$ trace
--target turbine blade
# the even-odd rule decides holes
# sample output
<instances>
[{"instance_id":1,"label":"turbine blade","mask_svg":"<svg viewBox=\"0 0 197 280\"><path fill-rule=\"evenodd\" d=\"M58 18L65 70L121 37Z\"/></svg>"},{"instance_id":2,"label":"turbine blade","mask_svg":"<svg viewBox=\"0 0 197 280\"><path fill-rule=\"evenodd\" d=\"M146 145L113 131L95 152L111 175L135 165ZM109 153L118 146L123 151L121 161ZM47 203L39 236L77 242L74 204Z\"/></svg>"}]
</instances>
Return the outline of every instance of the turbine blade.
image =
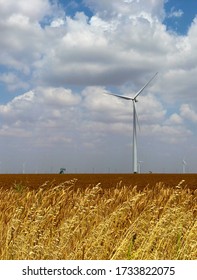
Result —
<instances>
[{"instance_id":1,"label":"turbine blade","mask_svg":"<svg viewBox=\"0 0 197 280\"><path fill-rule=\"evenodd\" d=\"M183 165L187 165L187 162L183 159L182 161Z\"/></svg>"},{"instance_id":2,"label":"turbine blade","mask_svg":"<svg viewBox=\"0 0 197 280\"><path fill-rule=\"evenodd\" d=\"M127 100L132 100L133 98L125 96L114 94L108 93L104 93L106 94L114 96L120 98Z\"/></svg>"},{"instance_id":3,"label":"turbine blade","mask_svg":"<svg viewBox=\"0 0 197 280\"><path fill-rule=\"evenodd\" d=\"M133 98L134 101L140 93L146 88L155 77L158 73L157 71L154 76L140 89L135 95Z\"/></svg>"}]
</instances>

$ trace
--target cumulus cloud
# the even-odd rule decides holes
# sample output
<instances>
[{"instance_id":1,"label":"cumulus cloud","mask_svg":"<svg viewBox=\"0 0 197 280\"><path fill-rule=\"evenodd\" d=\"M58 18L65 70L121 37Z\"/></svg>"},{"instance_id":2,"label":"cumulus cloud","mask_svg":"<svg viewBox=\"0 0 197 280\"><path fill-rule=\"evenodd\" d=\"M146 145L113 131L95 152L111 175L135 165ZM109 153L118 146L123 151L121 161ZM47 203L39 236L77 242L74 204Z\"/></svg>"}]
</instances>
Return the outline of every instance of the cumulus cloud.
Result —
<instances>
[{"instance_id":1,"label":"cumulus cloud","mask_svg":"<svg viewBox=\"0 0 197 280\"><path fill-rule=\"evenodd\" d=\"M188 104L185 104L181 105L180 111L180 115L184 118L192 122L197 123L197 114L193 108Z\"/></svg>"},{"instance_id":2,"label":"cumulus cloud","mask_svg":"<svg viewBox=\"0 0 197 280\"><path fill-rule=\"evenodd\" d=\"M183 119L179 114L175 113L174 113L168 118L170 119L167 119L165 123L169 125L179 125L183 124Z\"/></svg>"},{"instance_id":3,"label":"cumulus cloud","mask_svg":"<svg viewBox=\"0 0 197 280\"><path fill-rule=\"evenodd\" d=\"M68 131L72 131L76 126L77 118L72 117L77 115L76 105L80 103L80 97L72 93L70 89L58 88L37 88L18 96L6 104L0 106L0 118L4 124L1 128L0 134L4 136L12 135L13 136L22 138L28 136L35 140L34 145L35 145L39 142L51 144L56 138L56 142L60 142L64 139L72 139L72 137Z\"/></svg>"},{"instance_id":4,"label":"cumulus cloud","mask_svg":"<svg viewBox=\"0 0 197 280\"><path fill-rule=\"evenodd\" d=\"M136 17L144 15L149 15L159 17L163 16L163 8L164 2L161 0L152 0L144 1L146 0L134 1L129 1L121 0L107 1L103 0L99 1L93 0L85 0L85 3L96 12L98 13L100 17L108 18L111 17L117 17L127 16L132 17L132 16Z\"/></svg>"},{"instance_id":5,"label":"cumulus cloud","mask_svg":"<svg viewBox=\"0 0 197 280\"><path fill-rule=\"evenodd\" d=\"M165 54L168 50L168 46L167 42L172 40L165 31L161 24L156 26L151 26L149 22L145 22L141 21L137 22L132 19L122 25L122 19L115 20L111 23L95 15L89 21L83 13L79 13L73 19L66 17L64 27L61 27L61 31L58 35L51 30L49 34L56 37L54 44L49 43L50 48L35 65L34 78L40 82L53 85L60 84L71 84L86 85L87 83L93 85L120 85L130 80L133 75L136 79L140 76L139 73L145 73L148 77L148 71L157 71L159 62L165 64ZM157 62L152 58L156 56L160 59ZM166 45L162 44L160 40L166 40ZM125 37L124 34L130 34Z\"/></svg>"},{"instance_id":6,"label":"cumulus cloud","mask_svg":"<svg viewBox=\"0 0 197 280\"><path fill-rule=\"evenodd\" d=\"M162 124L164 125L160 125L156 124L158 125L152 125L151 128L153 135L155 135L161 140L164 142L169 143L173 143L175 144L187 141L188 137L192 135L192 132L188 129L183 126L180 125L176 126L168 125ZM150 130L150 127L149 128Z\"/></svg>"},{"instance_id":7,"label":"cumulus cloud","mask_svg":"<svg viewBox=\"0 0 197 280\"><path fill-rule=\"evenodd\" d=\"M83 106L86 108L87 114L91 116L91 119L99 121L99 120L106 123L113 122L128 120L129 117L130 119L130 111L132 107L128 104L126 104L119 99L112 96L110 96L111 92L102 87L88 87L83 90L82 94L84 98Z\"/></svg>"},{"instance_id":8,"label":"cumulus cloud","mask_svg":"<svg viewBox=\"0 0 197 280\"><path fill-rule=\"evenodd\" d=\"M145 74L148 76L149 71L157 71L161 67L168 67L168 56L174 57L175 52L177 52L178 44L177 39L167 33L164 26L155 15L163 11L163 1L151 1L148 5L146 0L139 3L136 1L127 2L123 1L92 1L85 2L90 7L94 6L97 11L116 11L125 16L115 17L112 19L102 17L102 13L97 13L89 19L83 12L77 13L73 18L69 17L54 17L48 25L43 29L38 20L31 24L29 12L24 7L21 13L10 15L2 24L4 30L2 36L6 38L1 44L1 60L3 65L9 65L17 70L22 71L28 75L32 69L34 83L56 86L77 85L120 85L131 80L134 76L136 81ZM50 8L42 8L46 15ZM45 0L45 6L50 5ZM22 4L22 8L24 4L22 0Z\"/></svg>"},{"instance_id":9,"label":"cumulus cloud","mask_svg":"<svg viewBox=\"0 0 197 280\"><path fill-rule=\"evenodd\" d=\"M47 0L35 0L33 5L30 5L27 1L23 0L16 1L11 0L7 1L0 1L0 35L2 39L0 45L0 56L1 64L12 69L19 71L28 76L32 70L32 66L43 54L46 49L46 34L42 26L43 22L49 17L53 22L53 17L52 13L56 11L58 15L58 9L55 4L51 4L51 2Z\"/></svg>"},{"instance_id":10,"label":"cumulus cloud","mask_svg":"<svg viewBox=\"0 0 197 280\"><path fill-rule=\"evenodd\" d=\"M34 21L38 21L48 14L52 13L51 9L51 5L49 1L47 0L34 0L34 5L29 5L29 3L25 0L17 0L19 1L10 0L8 1L0 0L0 5L1 15L2 15L1 19L3 19L7 18L11 20L18 15L22 15L29 19Z\"/></svg>"},{"instance_id":11,"label":"cumulus cloud","mask_svg":"<svg viewBox=\"0 0 197 280\"><path fill-rule=\"evenodd\" d=\"M12 72L10 72L6 73L0 74L0 82L5 83L9 91L14 91L18 89L22 89L24 90L28 88L29 86L29 84L22 79L21 79L16 75Z\"/></svg>"}]
</instances>

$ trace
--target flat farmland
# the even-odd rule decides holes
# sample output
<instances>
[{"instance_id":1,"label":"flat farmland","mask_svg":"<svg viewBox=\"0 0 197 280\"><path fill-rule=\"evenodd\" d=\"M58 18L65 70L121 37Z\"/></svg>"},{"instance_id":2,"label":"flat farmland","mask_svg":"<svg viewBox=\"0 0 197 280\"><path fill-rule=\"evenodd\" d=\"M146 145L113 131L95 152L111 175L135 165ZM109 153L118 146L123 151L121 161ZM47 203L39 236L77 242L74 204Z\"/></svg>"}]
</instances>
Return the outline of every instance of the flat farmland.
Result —
<instances>
[{"instance_id":1,"label":"flat farmland","mask_svg":"<svg viewBox=\"0 0 197 280\"><path fill-rule=\"evenodd\" d=\"M181 260L193 260L197 258L197 174L192 174L0 174L0 259L11 260L41 260L77 260L81 259L90 260L113 260L124 259L133 260L137 259L148 260L162 259Z\"/></svg>"},{"instance_id":2,"label":"flat farmland","mask_svg":"<svg viewBox=\"0 0 197 280\"><path fill-rule=\"evenodd\" d=\"M197 174L0 174L0 186L9 188L15 184L20 184L24 186L32 189L40 187L41 185L48 186L52 186L60 184L75 178L76 180L76 187L83 188L100 183L104 188L115 187L117 183L121 181L123 185L130 186L137 186L138 189L142 189L147 186L151 187L155 186L156 183L161 182L165 183L166 186L172 187L177 185L180 181L185 180L184 185L192 189L197 189Z\"/></svg>"}]
</instances>

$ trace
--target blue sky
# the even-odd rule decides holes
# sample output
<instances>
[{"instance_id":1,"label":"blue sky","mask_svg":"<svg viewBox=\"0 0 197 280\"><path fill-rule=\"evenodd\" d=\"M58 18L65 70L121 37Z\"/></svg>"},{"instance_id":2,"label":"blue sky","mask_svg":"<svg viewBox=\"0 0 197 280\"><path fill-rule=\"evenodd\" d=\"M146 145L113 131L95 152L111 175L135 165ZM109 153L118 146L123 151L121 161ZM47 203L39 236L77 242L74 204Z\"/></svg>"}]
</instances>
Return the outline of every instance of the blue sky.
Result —
<instances>
[{"instance_id":1,"label":"blue sky","mask_svg":"<svg viewBox=\"0 0 197 280\"><path fill-rule=\"evenodd\" d=\"M197 10L196 1L172 0L116 0L110 1L100 0L62 1L36 0L30 3L25 0L0 1L0 35L2 39L0 45L0 173L11 173L58 172L61 167L65 167L68 172L132 172L132 104L108 95L113 93L133 96L155 73L160 73L138 98L137 108L140 124L140 131L138 131L138 158L142 163L141 172L182 172L182 160L187 161L186 172L196 172L197 104L196 88L197 62Z\"/></svg>"},{"instance_id":2,"label":"blue sky","mask_svg":"<svg viewBox=\"0 0 197 280\"><path fill-rule=\"evenodd\" d=\"M192 22L196 15L197 5L196 1L194 0L184 1L186 0L168 0L165 4L165 8L166 12L168 15L165 20L164 22L167 26L169 30L172 30L179 33L179 34L183 35L187 34L189 28Z\"/></svg>"}]
</instances>

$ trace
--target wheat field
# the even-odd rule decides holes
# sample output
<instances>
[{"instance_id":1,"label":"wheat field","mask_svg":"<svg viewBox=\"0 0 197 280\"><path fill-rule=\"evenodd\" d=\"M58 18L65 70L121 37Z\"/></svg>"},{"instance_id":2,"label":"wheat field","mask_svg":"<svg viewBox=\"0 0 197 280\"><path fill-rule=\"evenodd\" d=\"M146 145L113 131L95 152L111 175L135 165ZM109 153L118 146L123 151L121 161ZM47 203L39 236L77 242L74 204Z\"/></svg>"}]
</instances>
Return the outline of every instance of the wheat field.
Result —
<instances>
[{"instance_id":1,"label":"wheat field","mask_svg":"<svg viewBox=\"0 0 197 280\"><path fill-rule=\"evenodd\" d=\"M106 188L100 183L80 188L77 184L77 179L74 178L68 181L58 184L51 182L50 186L44 184L35 189L31 189L19 183L15 183L9 188L0 188L0 260L80 260L115 260L119 259L126 260L153 260L157 259L186 260L192 260L197 259L197 190L188 188L183 179L176 186L171 187L159 182L152 186L147 186L140 190L134 185L124 185L121 181L116 183L113 187Z\"/></svg>"}]
</instances>

